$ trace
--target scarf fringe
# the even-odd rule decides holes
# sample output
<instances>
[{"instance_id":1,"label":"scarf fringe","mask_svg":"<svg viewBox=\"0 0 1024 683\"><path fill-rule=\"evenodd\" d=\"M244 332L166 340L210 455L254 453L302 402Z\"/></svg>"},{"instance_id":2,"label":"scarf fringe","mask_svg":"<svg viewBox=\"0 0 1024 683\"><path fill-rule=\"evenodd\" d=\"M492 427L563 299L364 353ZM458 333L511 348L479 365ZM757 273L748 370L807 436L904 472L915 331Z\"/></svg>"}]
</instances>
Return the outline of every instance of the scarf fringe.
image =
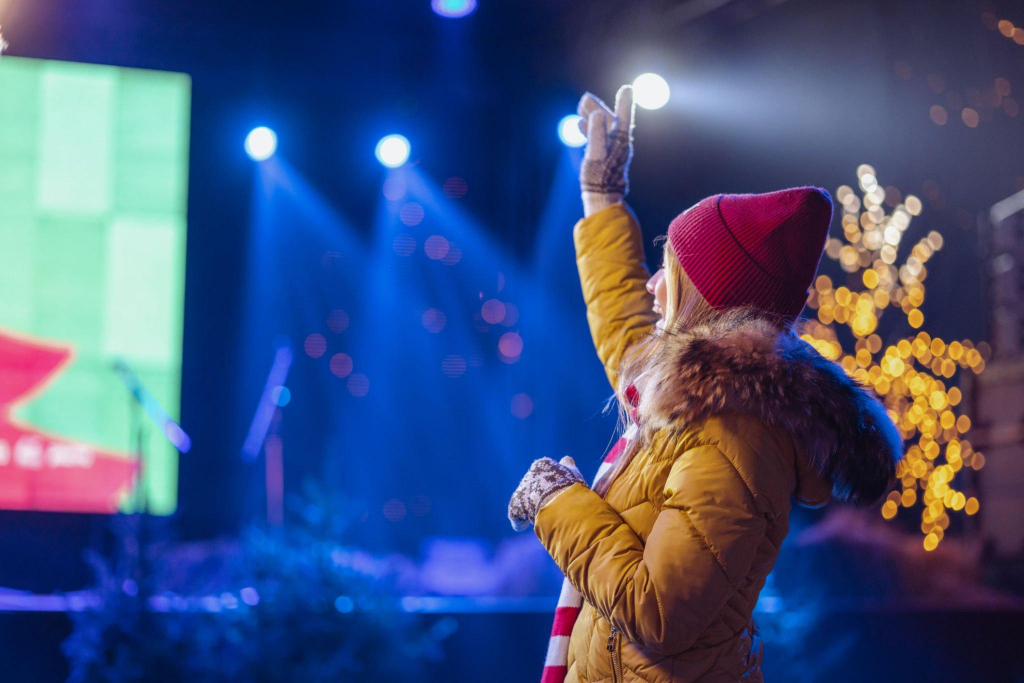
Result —
<instances>
[{"instance_id":1,"label":"scarf fringe","mask_svg":"<svg viewBox=\"0 0 1024 683\"><path fill-rule=\"evenodd\" d=\"M541 683L563 683L567 675L568 665L568 649L570 637L583 603L582 595L569 583L568 579L564 579L555 612ZM604 459L594 479L594 487L612 469L617 459L637 435L638 427L634 421L629 426Z\"/></svg>"}]
</instances>

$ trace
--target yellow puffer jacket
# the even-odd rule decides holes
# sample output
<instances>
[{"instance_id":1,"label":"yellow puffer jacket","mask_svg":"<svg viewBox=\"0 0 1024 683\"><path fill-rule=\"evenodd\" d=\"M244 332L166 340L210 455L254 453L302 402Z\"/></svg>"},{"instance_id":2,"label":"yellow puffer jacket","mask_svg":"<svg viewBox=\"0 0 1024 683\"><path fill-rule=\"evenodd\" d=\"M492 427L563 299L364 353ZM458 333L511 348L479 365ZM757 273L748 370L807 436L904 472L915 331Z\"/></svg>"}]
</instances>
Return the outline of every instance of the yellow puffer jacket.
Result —
<instances>
[{"instance_id":1,"label":"yellow puffer jacket","mask_svg":"<svg viewBox=\"0 0 1024 683\"><path fill-rule=\"evenodd\" d=\"M612 485L605 499L579 483L559 494L538 512L535 533L585 601L569 640L568 683L599 681L760 681L762 649L751 613L787 533L791 498L810 505L824 504L832 496L860 502L875 500L890 485L901 450L900 437L881 405L839 369L790 332L781 332L754 314L723 315L716 323L665 339L654 359L654 368L637 387L641 397L638 409L647 444ZM619 203L579 222L574 231L579 269L593 340L614 389L620 360L629 346L654 330L640 230L629 208Z\"/></svg>"}]
</instances>

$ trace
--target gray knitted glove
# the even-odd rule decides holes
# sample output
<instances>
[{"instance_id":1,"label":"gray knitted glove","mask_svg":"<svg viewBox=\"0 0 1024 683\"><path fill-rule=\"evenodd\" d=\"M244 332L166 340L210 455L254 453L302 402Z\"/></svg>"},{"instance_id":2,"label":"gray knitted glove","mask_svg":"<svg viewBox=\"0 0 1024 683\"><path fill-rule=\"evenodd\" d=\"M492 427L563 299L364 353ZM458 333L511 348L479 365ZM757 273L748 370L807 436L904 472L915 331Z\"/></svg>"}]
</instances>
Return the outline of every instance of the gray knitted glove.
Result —
<instances>
[{"instance_id":1,"label":"gray knitted glove","mask_svg":"<svg viewBox=\"0 0 1024 683\"><path fill-rule=\"evenodd\" d=\"M614 113L599 99L589 93L584 94L577 111L582 118L581 129L588 139L580 172L580 179L585 215L589 215L622 200L628 192L628 169L632 154L634 108L632 87L627 85L620 88L616 96Z\"/></svg>"},{"instance_id":2,"label":"gray knitted glove","mask_svg":"<svg viewBox=\"0 0 1024 683\"><path fill-rule=\"evenodd\" d=\"M533 524L540 509L554 495L576 483L586 483L572 459L567 456L559 463L550 458L542 458L534 461L512 496L509 505L508 516L514 530L521 531Z\"/></svg>"}]
</instances>

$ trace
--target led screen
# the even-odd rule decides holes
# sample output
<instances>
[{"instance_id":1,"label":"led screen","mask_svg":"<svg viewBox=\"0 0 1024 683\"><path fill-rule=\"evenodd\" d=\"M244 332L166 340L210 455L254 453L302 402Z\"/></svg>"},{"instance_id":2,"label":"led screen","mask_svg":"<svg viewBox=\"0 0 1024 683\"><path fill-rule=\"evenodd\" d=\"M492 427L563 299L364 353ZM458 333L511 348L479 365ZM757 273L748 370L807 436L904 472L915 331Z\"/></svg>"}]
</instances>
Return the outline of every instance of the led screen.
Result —
<instances>
[{"instance_id":1,"label":"led screen","mask_svg":"<svg viewBox=\"0 0 1024 683\"><path fill-rule=\"evenodd\" d=\"M179 412L189 126L190 81L187 75L3 56L0 60L0 508L87 512L131 511L142 507L155 514L169 514L176 508L177 452L137 407L113 366L125 362L172 417Z\"/></svg>"}]
</instances>

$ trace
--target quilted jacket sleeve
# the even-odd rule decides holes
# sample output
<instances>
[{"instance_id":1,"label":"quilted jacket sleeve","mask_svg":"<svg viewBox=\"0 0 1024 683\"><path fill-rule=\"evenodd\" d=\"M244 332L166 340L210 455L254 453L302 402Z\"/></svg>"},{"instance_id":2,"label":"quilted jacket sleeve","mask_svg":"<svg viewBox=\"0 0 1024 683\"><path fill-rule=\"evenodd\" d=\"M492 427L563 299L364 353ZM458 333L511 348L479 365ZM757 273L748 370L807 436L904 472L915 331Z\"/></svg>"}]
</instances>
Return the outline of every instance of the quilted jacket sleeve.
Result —
<instances>
[{"instance_id":1,"label":"quilted jacket sleeve","mask_svg":"<svg viewBox=\"0 0 1024 683\"><path fill-rule=\"evenodd\" d=\"M578 222L574 230L577 261L590 329L597 352L613 388L617 390L617 370L624 353L631 345L652 331L656 318L652 311L653 297L646 291L646 283L650 276L646 267L640 228L632 211L624 203L617 203Z\"/></svg>"},{"instance_id":2,"label":"quilted jacket sleeve","mask_svg":"<svg viewBox=\"0 0 1024 683\"><path fill-rule=\"evenodd\" d=\"M767 517L757 509L754 496L735 464L716 446L700 446L686 450L676 457L665 485L665 501L645 544L602 497L581 485L573 485L540 511L535 527L538 537L573 585L602 614L630 640L656 653L671 655L687 649L701 635L747 575L767 526Z\"/></svg>"}]
</instances>

